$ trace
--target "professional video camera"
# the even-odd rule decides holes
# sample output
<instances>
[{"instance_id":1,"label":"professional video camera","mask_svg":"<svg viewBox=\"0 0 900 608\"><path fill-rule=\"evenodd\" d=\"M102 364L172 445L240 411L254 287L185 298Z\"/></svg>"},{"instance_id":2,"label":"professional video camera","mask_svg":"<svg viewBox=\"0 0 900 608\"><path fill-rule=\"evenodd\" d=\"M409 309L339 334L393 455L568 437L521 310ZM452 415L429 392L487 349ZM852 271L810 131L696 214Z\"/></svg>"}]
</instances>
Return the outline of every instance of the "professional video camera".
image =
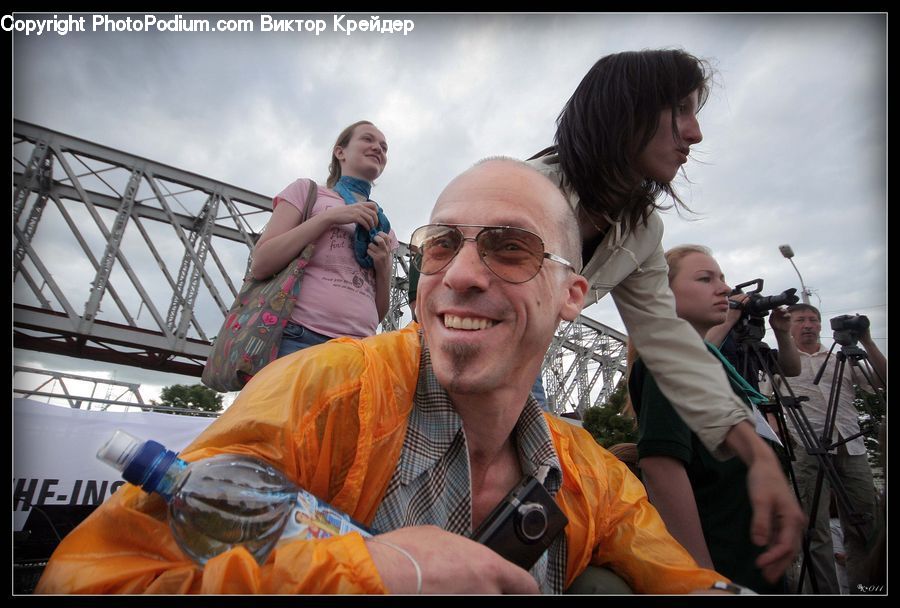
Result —
<instances>
[{"instance_id":1,"label":"professional video camera","mask_svg":"<svg viewBox=\"0 0 900 608\"><path fill-rule=\"evenodd\" d=\"M831 328L834 332L834 338L835 342L843 346L850 346L854 345L858 342L860 335L864 333L870 326L870 321L866 316L857 314L858 315L841 315L830 319Z\"/></svg>"},{"instance_id":2,"label":"professional video camera","mask_svg":"<svg viewBox=\"0 0 900 608\"><path fill-rule=\"evenodd\" d=\"M743 315L761 317L767 316L768 312L780 306L787 305L791 305L796 303L800 300L795 294L797 290L793 288L786 290L780 294L772 296L762 296L758 294L762 291L763 283L763 279L756 279L736 286L732 291L730 295L734 296L743 293L743 288L752 285L756 285L756 289L747 292L748 298L743 304L733 304L732 307L742 309Z\"/></svg>"},{"instance_id":3,"label":"professional video camera","mask_svg":"<svg viewBox=\"0 0 900 608\"><path fill-rule=\"evenodd\" d=\"M730 301L729 306L734 309L741 309L741 316L733 328L736 339L740 342L747 340L760 341L765 334L765 325L763 319L772 310L783 305L789 305L797 303L799 299L795 294L796 288L787 289L780 294L771 296L760 296L763 286L763 279L756 279L738 285L733 289L730 296L746 293L742 290L750 285L756 288L746 292L748 298L742 303Z\"/></svg>"}]
</instances>

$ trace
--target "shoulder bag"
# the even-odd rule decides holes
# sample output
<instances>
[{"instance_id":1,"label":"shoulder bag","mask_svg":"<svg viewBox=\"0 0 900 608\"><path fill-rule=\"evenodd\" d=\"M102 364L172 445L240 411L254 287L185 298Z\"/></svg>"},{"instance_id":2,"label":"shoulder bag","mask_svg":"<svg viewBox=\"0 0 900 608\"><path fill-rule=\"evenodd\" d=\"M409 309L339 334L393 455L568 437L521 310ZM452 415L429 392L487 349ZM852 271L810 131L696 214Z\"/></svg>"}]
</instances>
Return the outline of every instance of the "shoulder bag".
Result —
<instances>
[{"instance_id":1,"label":"shoulder bag","mask_svg":"<svg viewBox=\"0 0 900 608\"><path fill-rule=\"evenodd\" d=\"M310 243L302 251L299 256L271 278L257 281L248 273L237 297L226 315L224 322L213 342L212 349L204 367L201 378L204 385L219 392L238 391L261 369L276 358L284 330L294 308L299 291L301 281L314 249L314 244ZM317 184L311 179L301 223L307 220L317 197Z\"/></svg>"}]
</instances>

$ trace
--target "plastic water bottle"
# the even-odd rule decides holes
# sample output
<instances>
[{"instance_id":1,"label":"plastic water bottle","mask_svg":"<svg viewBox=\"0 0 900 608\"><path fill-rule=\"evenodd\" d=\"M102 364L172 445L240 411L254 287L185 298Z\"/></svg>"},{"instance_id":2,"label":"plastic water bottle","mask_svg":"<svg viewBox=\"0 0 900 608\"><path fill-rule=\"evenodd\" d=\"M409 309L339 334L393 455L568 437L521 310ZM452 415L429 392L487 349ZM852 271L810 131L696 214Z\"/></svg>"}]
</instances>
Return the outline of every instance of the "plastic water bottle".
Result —
<instances>
[{"instance_id":1,"label":"plastic water bottle","mask_svg":"<svg viewBox=\"0 0 900 608\"><path fill-rule=\"evenodd\" d=\"M155 492L168 502L170 528L181 549L201 566L214 556L238 546L244 547L261 565L281 540L300 538L322 538L354 531L368 537L374 532L297 486L278 469L259 459L241 455L224 454L188 463L157 442L142 440L118 429L97 454L98 458L122 472L123 478L148 492Z\"/></svg>"}]
</instances>

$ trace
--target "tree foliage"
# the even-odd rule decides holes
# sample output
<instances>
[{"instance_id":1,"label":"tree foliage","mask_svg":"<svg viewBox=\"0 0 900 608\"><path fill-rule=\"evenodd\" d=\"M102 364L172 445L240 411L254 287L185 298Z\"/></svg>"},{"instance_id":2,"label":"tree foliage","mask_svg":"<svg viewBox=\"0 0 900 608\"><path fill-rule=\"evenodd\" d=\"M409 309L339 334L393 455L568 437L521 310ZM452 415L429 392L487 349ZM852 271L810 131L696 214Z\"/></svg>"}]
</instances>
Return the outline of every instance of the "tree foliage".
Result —
<instances>
[{"instance_id":1,"label":"tree foliage","mask_svg":"<svg viewBox=\"0 0 900 608\"><path fill-rule=\"evenodd\" d=\"M586 409L582 418L582 424L601 445L606 448L619 443L632 443L637 441L637 430L634 418L622 413L627 401L627 384L623 376L616 388L605 403L599 406L592 406Z\"/></svg>"},{"instance_id":2,"label":"tree foliage","mask_svg":"<svg viewBox=\"0 0 900 608\"><path fill-rule=\"evenodd\" d=\"M163 412L191 416L199 416L201 412L217 413L222 410L223 395L201 384L187 385L177 384L163 388L160 394L160 401L150 400L154 406L164 406L188 411L176 411L158 410Z\"/></svg>"},{"instance_id":3,"label":"tree foliage","mask_svg":"<svg viewBox=\"0 0 900 608\"><path fill-rule=\"evenodd\" d=\"M877 394L865 391L859 385L855 385L855 398L853 403L857 410L860 429L864 433L864 439L867 451L867 457L877 478L884 467L884 452L881 443L884 439L882 429L886 399L883 389L878 389Z\"/></svg>"}]
</instances>

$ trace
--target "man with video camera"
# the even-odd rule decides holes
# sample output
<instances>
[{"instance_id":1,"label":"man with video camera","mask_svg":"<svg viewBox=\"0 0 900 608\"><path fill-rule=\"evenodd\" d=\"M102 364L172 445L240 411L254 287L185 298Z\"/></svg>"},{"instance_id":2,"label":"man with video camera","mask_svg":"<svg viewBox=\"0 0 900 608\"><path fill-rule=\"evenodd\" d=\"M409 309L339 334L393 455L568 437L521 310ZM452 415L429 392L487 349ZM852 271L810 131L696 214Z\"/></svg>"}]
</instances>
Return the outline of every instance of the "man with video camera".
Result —
<instances>
[{"instance_id":1,"label":"man with video camera","mask_svg":"<svg viewBox=\"0 0 900 608\"><path fill-rule=\"evenodd\" d=\"M839 397L833 414L837 435L822 443L839 444L828 454L844 487L857 523L838 501L838 507L847 555L848 581L851 593L862 591L873 581L868 580L866 565L869 561L868 549L874 529L875 489L858 420L858 413L853 404L855 396L854 384L870 391L885 387L886 359L871 338L868 319L862 315L837 317L831 320L837 342L843 345L854 345L857 340L863 346L869 362L876 374L861 374L854 364L848 365L850 373L841 376ZM795 304L788 308L791 318L790 333L800 352L802 370L798 377L790 379L790 386L798 397L809 397L800 404L817 436L821 438L825 428L837 356L828 357L829 350L820 343L821 317L817 308L807 304ZM819 498L814 531L810 540L811 566L820 593L840 594L835 570L829 519L830 484L827 476L823 476L823 484ZM807 513L814 498L819 462L816 457L797 449L795 471L803 505ZM797 431L789 420L792 441L799 442ZM817 384L815 383L824 362L826 366Z\"/></svg>"}]
</instances>

